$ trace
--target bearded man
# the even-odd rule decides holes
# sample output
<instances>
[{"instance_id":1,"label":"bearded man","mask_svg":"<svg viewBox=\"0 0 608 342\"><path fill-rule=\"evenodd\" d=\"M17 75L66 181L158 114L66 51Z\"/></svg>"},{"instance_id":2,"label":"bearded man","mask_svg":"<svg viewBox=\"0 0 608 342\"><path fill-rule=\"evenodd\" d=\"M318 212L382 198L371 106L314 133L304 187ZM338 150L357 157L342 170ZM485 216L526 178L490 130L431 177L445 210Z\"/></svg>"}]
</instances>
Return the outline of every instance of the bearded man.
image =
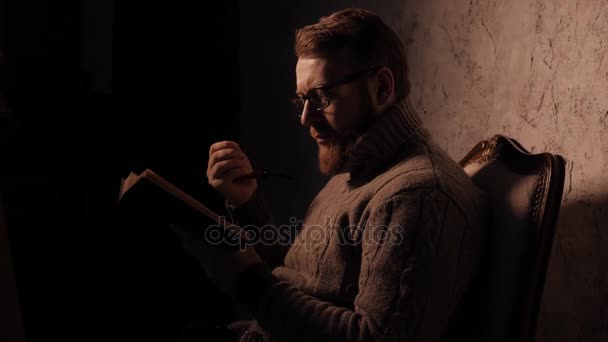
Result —
<instances>
[{"instance_id":1,"label":"bearded man","mask_svg":"<svg viewBox=\"0 0 608 342\"><path fill-rule=\"evenodd\" d=\"M320 172L332 177L310 204L297 238L287 248L277 245L248 245L244 251L232 252L208 249L201 263L223 288L234 287L237 299L256 319L244 326L239 322L236 337L242 341L438 341L446 338L450 324L468 303L466 294L479 268L486 224L483 196L460 167L433 140L412 104L404 48L398 36L374 13L360 9L346 9L334 13L298 30L295 41L297 90L294 102L301 121L318 145ZM264 227L272 223L256 179L250 162L237 143L223 140L210 146L207 176L210 184L222 194L239 225ZM271 267L270 256L283 249L282 262L276 267Z\"/></svg>"}]
</instances>

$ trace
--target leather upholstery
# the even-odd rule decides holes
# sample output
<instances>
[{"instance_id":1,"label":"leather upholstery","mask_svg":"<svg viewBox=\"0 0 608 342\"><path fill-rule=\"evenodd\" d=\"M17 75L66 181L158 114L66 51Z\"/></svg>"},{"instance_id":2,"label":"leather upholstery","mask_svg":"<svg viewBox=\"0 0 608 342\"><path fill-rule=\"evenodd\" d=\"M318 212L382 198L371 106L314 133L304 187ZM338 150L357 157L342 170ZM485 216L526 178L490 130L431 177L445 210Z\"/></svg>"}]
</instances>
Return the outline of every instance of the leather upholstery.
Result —
<instances>
[{"instance_id":1,"label":"leather upholstery","mask_svg":"<svg viewBox=\"0 0 608 342\"><path fill-rule=\"evenodd\" d=\"M488 235L485 264L482 276L481 321L477 328L482 341L534 341L535 325L538 315L551 246L555 230L555 225L561 202L564 179L564 160L561 156L548 153L531 154L513 139L498 134L490 139L479 143L460 161L466 173L470 175L474 183L486 193L492 208L492 220Z\"/></svg>"}]
</instances>

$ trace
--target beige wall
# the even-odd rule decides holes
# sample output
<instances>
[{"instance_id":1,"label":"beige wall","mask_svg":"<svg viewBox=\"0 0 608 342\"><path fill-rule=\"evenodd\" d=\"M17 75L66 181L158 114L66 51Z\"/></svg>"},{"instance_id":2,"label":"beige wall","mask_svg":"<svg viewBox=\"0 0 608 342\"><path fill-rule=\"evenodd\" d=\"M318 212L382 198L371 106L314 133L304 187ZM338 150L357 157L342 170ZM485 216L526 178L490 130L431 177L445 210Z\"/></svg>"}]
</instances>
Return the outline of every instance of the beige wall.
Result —
<instances>
[{"instance_id":1,"label":"beige wall","mask_svg":"<svg viewBox=\"0 0 608 342\"><path fill-rule=\"evenodd\" d=\"M549 269L539 328L539 341L608 341L608 181L605 176L608 172L608 0L526 0L504 1L435 0L431 1L414 1L400 8L379 8L377 12L386 16L407 43L412 70L413 94L419 109L425 113L425 122L452 157L459 159L478 140L499 133L514 137L533 152L547 151L563 155L567 161L563 208Z\"/></svg>"},{"instance_id":2,"label":"beige wall","mask_svg":"<svg viewBox=\"0 0 608 342\"><path fill-rule=\"evenodd\" d=\"M265 89L266 95L287 96L293 92L293 59L286 69L284 58L292 59L292 30L340 7L367 7L381 15L400 34L408 49L414 98L427 126L452 157L459 160L477 141L498 133L514 137L533 152L547 151L563 155L567 161L564 200L549 270L539 329L539 341L608 341L608 181L605 177L608 173L608 0L474 0L368 1L291 1L289 5L275 1L263 6L244 3L242 67L244 97L243 112L252 115L244 119L243 140L259 151L258 159L269 165L296 165L291 169L298 174L302 160L309 162L314 153L313 145L296 141L307 138L281 107L280 112L265 111L267 125L275 122L286 128L282 131L258 124L265 137L260 139L261 132L249 133L259 119L255 119L255 86L262 79L280 83L280 88ZM288 214L299 212L316 187L308 186L306 196L298 198L276 196ZM299 176L318 182L308 166ZM276 141L281 141L281 162L268 150L277 150ZM264 54L254 47L253 41L263 42ZM272 24L260 25L266 20L272 20Z\"/></svg>"}]
</instances>

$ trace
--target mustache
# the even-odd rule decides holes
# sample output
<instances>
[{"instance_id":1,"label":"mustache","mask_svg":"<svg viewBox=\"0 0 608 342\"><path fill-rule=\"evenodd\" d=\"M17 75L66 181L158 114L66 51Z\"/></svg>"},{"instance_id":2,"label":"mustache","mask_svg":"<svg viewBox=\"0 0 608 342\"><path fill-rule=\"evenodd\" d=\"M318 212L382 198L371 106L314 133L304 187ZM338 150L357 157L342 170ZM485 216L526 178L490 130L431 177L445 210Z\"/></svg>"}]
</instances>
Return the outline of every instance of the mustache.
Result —
<instances>
[{"instance_id":1,"label":"mustache","mask_svg":"<svg viewBox=\"0 0 608 342\"><path fill-rule=\"evenodd\" d=\"M337 137L337 134L330 128L322 128L310 126L310 134L313 138L320 137Z\"/></svg>"}]
</instances>

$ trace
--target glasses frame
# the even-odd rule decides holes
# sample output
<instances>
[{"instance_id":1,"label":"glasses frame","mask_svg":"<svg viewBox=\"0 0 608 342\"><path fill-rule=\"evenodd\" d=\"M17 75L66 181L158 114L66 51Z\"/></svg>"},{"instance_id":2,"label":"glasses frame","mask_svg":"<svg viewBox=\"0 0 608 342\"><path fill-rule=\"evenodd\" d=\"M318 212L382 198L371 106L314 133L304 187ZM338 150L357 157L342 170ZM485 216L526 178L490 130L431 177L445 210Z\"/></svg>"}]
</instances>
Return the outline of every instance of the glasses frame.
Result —
<instances>
[{"instance_id":1,"label":"glasses frame","mask_svg":"<svg viewBox=\"0 0 608 342\"><path fill-rule=\"evenodd\" d=\"M306 101L308 101L313 97L312 92L320 90L323 92L323 96L327 99L327 104L320 106L315 106L316 111L320 111L326 109L331 103L331 97L327 95L326 90L345 84L352 82L361 78L367 74L372 73L376 71L382 67L380 66L374 66L347 75L341 79L336 81L330 82L325 83L312 88L304 95L297 95L292 101L298 111L298 117L302 118L302 114ZM310 102L314 105L313 101Z\"/></svg>"}]
</instances>

